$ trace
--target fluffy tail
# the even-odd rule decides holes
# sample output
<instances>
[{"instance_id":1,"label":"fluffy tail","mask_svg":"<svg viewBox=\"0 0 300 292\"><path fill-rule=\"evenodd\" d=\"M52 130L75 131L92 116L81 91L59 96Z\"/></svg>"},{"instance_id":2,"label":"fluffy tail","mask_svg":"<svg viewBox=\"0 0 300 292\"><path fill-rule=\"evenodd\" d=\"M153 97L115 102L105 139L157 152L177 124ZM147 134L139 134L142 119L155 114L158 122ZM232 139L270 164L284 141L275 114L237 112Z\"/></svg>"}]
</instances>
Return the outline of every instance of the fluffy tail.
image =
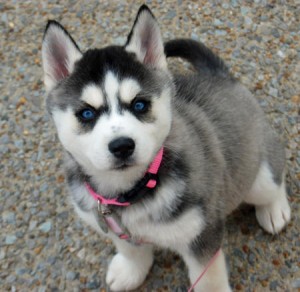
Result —
<instances>
[{"instance_id":1,"label":"fluffy tail","mask_svg":"<svg viewBox=\"0 0 300 292\"><path fill-rule=\"evenodd\" d=\"M165 43L165 53L167 57L180 57L186 60L191 63L198 72L210 72L211 74L215 74L228 75L228 68L222 60L203 44L190 39L175 39L177 40L172 40Z\"/></svg>"}]
</instances>

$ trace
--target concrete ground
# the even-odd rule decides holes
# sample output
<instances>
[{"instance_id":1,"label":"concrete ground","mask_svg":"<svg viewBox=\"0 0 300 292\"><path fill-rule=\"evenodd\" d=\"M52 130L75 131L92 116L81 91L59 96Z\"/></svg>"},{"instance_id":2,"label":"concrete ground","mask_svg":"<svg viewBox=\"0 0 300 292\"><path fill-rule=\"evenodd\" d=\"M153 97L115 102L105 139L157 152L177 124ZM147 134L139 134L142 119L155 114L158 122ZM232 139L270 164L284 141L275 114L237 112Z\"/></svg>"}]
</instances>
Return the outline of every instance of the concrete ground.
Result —
<instances>
[{"instance_id":1,"label":"concrete ground","mask_svg":"<svg viewBox=\"0 0 300 292\"><path fill-rule=\"evenodd\" d=\"M124 44L141 1L20 1L0 1L0 84L1 92L0 115L1 194L0 199L0 291L108 291L105 281L106 268L115 250L109 240L102 239L76 217L68 200L62 166L62 152L52 123L44 110L43 100L45 95L42 78L41 59L41 47L43 32L48 19L55 19L62 22L84 50L90 47L101 47L110 44ZM202 41L222 57L230 67L233 74L255 94L274 128L285 142L287 157L287 187L293 214L292 221L281 234L274 236L266 234L257 224L253 208L243 207L233 213L228 219L224 244L230 272L230 282L234 291L300 291L300 190L300 118L300 5L299 1L237 1L146 1L158 19L165 40L177 37L187 37ZM145 282L137 291L186 291L189 285L185 266L179 257L167 251L156 250L155 262Z\"/></svg>"}]
</instances>

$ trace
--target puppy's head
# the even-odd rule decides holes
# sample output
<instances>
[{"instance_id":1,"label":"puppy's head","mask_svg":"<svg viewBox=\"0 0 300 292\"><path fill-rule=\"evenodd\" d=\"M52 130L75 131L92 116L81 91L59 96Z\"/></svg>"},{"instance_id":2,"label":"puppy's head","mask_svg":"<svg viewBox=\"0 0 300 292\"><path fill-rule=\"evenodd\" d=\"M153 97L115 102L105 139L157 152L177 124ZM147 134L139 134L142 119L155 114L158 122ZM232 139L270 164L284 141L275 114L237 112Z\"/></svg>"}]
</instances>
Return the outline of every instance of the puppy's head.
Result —
<instances>
[{"instance_id":1,"label":"puppy's head","mask_svg":"<svg viewBox=\"0 0 300 292\"><path fill-rule=\"evenodd\" d=\"M145 166L149 164L165 140L170 130L171 120L170 99L173 91L171 79L167 67L163 44L158 24L150 11L146 6L141 6L125 46L111 46L100 49L95 49L82 53L76 43L65 29L58 22L50 21L47 25L43 41L42 52L45 85L48 93L47 102L47 108L55 122L60 140L64 147L82 167L90 172L95 171L123 171L129 168Z\"/></svg>"}]
</instances>

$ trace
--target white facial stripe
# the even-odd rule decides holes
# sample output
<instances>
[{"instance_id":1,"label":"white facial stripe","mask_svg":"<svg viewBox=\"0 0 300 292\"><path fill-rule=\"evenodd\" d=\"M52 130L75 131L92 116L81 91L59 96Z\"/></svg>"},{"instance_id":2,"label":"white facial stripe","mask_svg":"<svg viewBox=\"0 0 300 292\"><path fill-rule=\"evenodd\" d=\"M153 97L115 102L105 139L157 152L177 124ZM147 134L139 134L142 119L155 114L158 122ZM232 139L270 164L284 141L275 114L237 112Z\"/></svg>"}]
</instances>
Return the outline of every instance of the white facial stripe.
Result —
<instances>
[{"instance_id":1,"label":"white facial stripe","mask_svg":"<svg viewBox=\"0 0 300 292\"><path fill-rule=\"evenodd\" d=\"M88 104L97 109L101 107L100 106L104 104L104 99L102 90L97 86L93 84L89 84L91 85L87 85L83 90L83 93L81 99Z\"/></svg>"},{"instance_id":2,"label":"white facial stripe","mask_svg":"<svg viewBox=\"0 0 300 292\"><path fill-rule=\"evenodd\" d=\"M120 85L116 76L110 71L106 74L104 85L104 89L106 93L108 100L109 104L110 104L113 111L115 111L117 108L118 104L117 95L119 88Z\"/></svg>"},{"instance_id":3,"label":"white facial stripe","mask_svg":"<svg viewBox=\"0 0 300 292\"><path fill-rule=\"evenodd\" d=\"M129 79L125 79L121 82L120 89L120 97L123 102L130 103L134 98L141 90L141 88L136 80L128 78Z\"/></svg>"}]
</instances>

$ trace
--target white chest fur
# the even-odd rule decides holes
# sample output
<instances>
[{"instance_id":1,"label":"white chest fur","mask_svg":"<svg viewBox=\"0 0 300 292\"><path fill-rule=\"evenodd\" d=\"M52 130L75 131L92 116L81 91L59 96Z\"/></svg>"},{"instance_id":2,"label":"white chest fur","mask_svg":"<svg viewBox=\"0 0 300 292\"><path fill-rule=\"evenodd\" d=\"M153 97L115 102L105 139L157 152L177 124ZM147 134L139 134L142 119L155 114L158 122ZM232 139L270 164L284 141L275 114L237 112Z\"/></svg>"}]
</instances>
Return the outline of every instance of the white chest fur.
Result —
<instances>
[{"instance_id":1,"label":"white chest fur","mask_svg":"<svg viewBox=\"0 0 300 292\"><path fill-rule=\"evenodd\" d=\"M155 199L146 200L141 204L136 204L126 208L122 214L121 218L122 222L134 237L141 239L146 242L152 243L161 247L169 248L175 250L186 249L195 236L201 232L205 226L204 218L201 210L194 208L190 209L178 216L171 217L166 219L165 214L170 212L176 206L182 195L184 187L184 182L170 180L163 185L157 193ZM86 212L82 211L75 203L75 209L80 217L101 234L103 234L92 211ZM84 196L87 201L87 205L96 207L97 203L82 187L72 188L73 196L81 198Z\"/></svg>"}]
</instances>

